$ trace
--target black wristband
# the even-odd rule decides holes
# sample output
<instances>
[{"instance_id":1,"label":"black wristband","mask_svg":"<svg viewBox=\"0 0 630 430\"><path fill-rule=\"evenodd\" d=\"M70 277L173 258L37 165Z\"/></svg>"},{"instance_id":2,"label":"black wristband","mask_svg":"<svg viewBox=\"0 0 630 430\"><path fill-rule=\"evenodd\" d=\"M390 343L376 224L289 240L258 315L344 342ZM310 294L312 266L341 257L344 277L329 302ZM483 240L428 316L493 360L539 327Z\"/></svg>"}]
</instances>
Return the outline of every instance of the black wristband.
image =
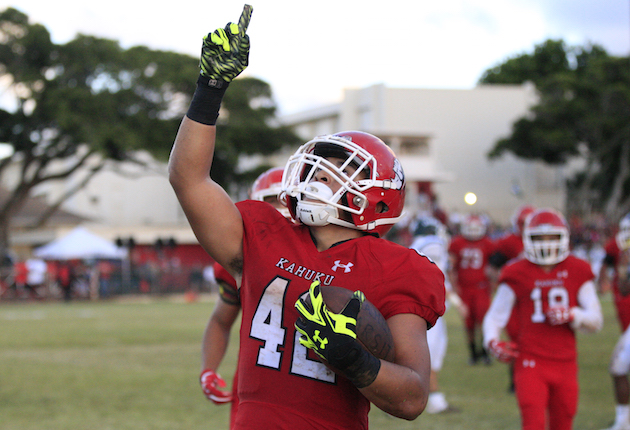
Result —
<instances>
[{"instance_id":1,"label":"black wristband","mask_svg":"<svg viewBox=\"0 0 630 430\"><path fill-rule=\"evenodd\" d=\"M362 347L359 343L355 341L341 354L335 354L330 359L329 363L337 369L358 388L364 388L371 384L376 378L380 370L381 365L381 361L375 356Z\"/></svg>"},{"instance_id":2,"label":"black wristband","mask_svg":"<svg viewBox=\"0 0 630 430\"><path fill-rule=\"evenodd\" d=\"M207 125L215 125L219 114L221 102L229 83L221 80L216 80L200 75L197 81L197 87L192 99L188 110L186 116L195 121Z\"/></svg>"}]
</instances>

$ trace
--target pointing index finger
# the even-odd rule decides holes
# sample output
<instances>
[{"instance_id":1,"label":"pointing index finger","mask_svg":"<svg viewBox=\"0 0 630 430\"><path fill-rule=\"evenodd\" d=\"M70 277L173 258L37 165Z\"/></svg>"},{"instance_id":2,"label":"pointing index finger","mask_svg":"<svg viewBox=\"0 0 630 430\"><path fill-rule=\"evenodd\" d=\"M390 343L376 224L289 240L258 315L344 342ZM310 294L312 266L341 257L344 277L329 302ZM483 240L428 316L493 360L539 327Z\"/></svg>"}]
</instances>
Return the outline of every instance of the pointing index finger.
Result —
<instances>
[{"instance_id":1,"label":"pointing index finger","mask_svg":"<svg viewBox=\"0 0 630 430\"><path fill-rule=\"evenodd\" d=\"M253 10L253 8L251 5L245 4L238 23L239 27L241 27L242 31L245 32L247 31Z\"/></svg>"}]
</instances>

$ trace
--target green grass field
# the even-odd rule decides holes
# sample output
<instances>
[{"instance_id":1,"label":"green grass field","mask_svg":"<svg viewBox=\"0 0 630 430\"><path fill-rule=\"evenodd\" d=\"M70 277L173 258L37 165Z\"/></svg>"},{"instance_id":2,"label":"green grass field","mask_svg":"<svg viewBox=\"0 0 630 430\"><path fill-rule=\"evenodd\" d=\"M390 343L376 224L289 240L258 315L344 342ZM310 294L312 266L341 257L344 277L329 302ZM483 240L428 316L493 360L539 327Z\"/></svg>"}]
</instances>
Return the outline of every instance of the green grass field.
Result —
<instances>
[{"instance_id":1,"label":"green grass field","mask_svg":"<svg viewBox=\"0 0 630 430\"><path fill-rule=\"evenodd\" d=\"M102 302L45 303L0 303L0 430L61 430L226 429L230 407L214 405L203 397L198 384L200 338L213 306L211 299L187 304L183 300L158 299ZM393 418L373 407L370 418L370 428L374 430L425 429L508 430L521 428L514 396L507 393L508 372L505 364L468 366L462 324L453 310L446 314L449 331L449 348L439 382L448 400L462 412L443 415L423 415L412 423ZM620 333L610 299L607 295L602 300L606 324L601 334L579 336L581 393L579 411L573 427L577 430L597 430L608 426L614 417L614 402L607 367L610 354ZM231 376L234 370L238 331L234 328L231 350L220 371L225 376Z\"/></svg>"}]
</instances>

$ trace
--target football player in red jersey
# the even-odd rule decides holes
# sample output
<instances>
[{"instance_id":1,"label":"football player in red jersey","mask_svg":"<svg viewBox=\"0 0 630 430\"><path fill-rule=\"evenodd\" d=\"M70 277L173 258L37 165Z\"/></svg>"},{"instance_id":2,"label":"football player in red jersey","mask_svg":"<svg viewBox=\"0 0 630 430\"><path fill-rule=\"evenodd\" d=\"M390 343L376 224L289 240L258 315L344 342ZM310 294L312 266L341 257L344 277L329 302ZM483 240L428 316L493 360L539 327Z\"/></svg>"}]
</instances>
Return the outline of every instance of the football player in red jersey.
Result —
<instances>
[{"instance_id":1,"label":"football player in red jersey","mask_svg":"<svg viewBox=\"0 0 630 430\"><path fill-rule=\"evenodd\" d=\"M525 222L528 216L535 211L535 207L531 205L523 205L516 210L512 218L512 227L513 231L509 234L497 240L495 245L495 249L489 259L488 273L491 283L491 291L496 291L498 278L501 268L509 261L522 255L523 249L523 244L522 235ZM518 328L516 322L516 318L510 318L506 328L506 332L510 339L515 340L518 333ZM513 394L514 390L513 368L510 364L509 369L510 383L507 390Z\"/></svg>"},{"instance_id":2,"label":"football player in red jersey","mask_svg":"<svg viewBox=\"0 0 630 430\"><path fill-rule=\"evenodd\" d=\"M238 396L236 391L238 371L234 375L231 392L224 390L227 385L219 374L217 370L225 355L228 346L231 328L236 320L240 311L240 303L236 281L222 266L215 262L213 266L215 278L219 286L219 299L207 324L202 341L202 358L200 380L203 392L208 399L219 405L231 403L230 428L233 426L238 406ZM250 196L252 200L264 201L272 205L287 218L291 218L288 210L278 199L278 195L281 191L283 168L277 167L263 172L254 182L250 191Z\"/></svg>"},{"instance_id":3,"label":"football player in red jersey","mask_svg":"<svg viewBox=\"0 0 630 430\"><path fill-rule=\"evenodd\" d=\"M238 281L242 312L239 349L238 388L239 403L234 429L367 429L370 403L395 416L412 421L425 409L429 390L430 357L425 333L444 312L445 291L443 274L432 262L412 250L380 238L399 220L404 204L405 179L399 160L381 140L370 134L352 131L317 137L299 148L286 165L283 178L283 195L295 223L285 219L279 212L263 202L248 200L234 204L226 192L209 176L215 147L216 123L223 94L229 84L248 64L249 39L246 33L248 18L247 9L239 22L217 30L204 39L197 89L177 134L169 162L169 178L200 245ZM391 331L396 354L394 363L381 360L361 347L356 339L356 318L365 297L382 313ZM316 282L364 292L355 293L342 313L336 314L326 309ZM319 325L308 316L306 307L295 308L305 294L310 294L313 312L324 317ZM334 372L316 357L325 357Z\"/></svg>"},{"instance_id":4,"label":"football player in red jersey","mask_svg":"<svg viewBox=\"0 0 630 430\"><path fill-rule=\"evenodd\" d=\"M613 297L622 334L613 351L609 368L609 372L612 378L616 405L615 412L615 422L608 430L630 430L630 384L628 378L630 370L630 307L630 281L628 277L630 266L630 213L621 218L618 232L605 245L606 254L599 275L599 287L601 292L612 290ZM614 276L611 280L608 272L612 269Z\"/></svg>"},{"instance_id":5,"label":"football player in red jersey","mask_svg":"<svg viewBox=\"0 0 630 430\"><path fill-rule=\"evenodd\" d=\"M551 209L541 209L531 214L526 223L523 238L526 258L508 263L501 272L497 291L483 323L484 343L499 360L506 362L514 361L514 374L523 430L570 430L577 410L578 399L577 354L575 331L594 332L601 330L603 320L590 263L569 254L569 229L563 215ZM512 313L516 315L519 333L516 341L502 341L500 335Z\"/></svg>"},{"instance_id":6,"label":"football player in red jersey","mask_svg":"<svg viewBox=\"0 0 630 430\"><path fill-rule=\"evenodd\" d=\"M512 218L512 232L503 237L499 238L496 242L494 251L489 261L491 273L497 274L492 279L498 279L498 272L508 261L518 257L523 253L523 247L522 234L526 218L535 211L535 207L530 205L524 205L517 209Z\"/></svg>"},{"instance_id":7,"label":"football player in red jersey","mask_svg":"<svg viewBox=\"0 0 630 430\"><path fill-rule=\"evenodd\" d=\"M598 282L598 286L601 293L612 291L614 301L618 319L622 333L626 330L630 324L630 295L624 295L620 292L618 282L619 272L617 271L619 260L625 250L630 249L630 214L628 214L621 219L618 232L606 242L605 247L606 254L599 272ZM609 274L612 268L613 274L612 280Z\"/></svg>"},{"instance_id":8,"label":"football player in red jersey","mask_svg":"<svg viewBox=\"0 0 630 430\"><path fill-rule=\"evenodd\" d=\"M462 222L460 234L454 237L449 246L449 251L451 262L449 269L449 276L454 289L461 298L468 309L468 313L465 322L467 340L470 354L469 363L475 365L481 358L486 364L490 364L490 358L482 344L481 335L481 325L485 314L490 304L491 295L490 282L487 272L489 258L495 248L491 239L486 236L487 228L487 222L481 215L471 214L466 216Z\"/></svg>"}]
</instances>

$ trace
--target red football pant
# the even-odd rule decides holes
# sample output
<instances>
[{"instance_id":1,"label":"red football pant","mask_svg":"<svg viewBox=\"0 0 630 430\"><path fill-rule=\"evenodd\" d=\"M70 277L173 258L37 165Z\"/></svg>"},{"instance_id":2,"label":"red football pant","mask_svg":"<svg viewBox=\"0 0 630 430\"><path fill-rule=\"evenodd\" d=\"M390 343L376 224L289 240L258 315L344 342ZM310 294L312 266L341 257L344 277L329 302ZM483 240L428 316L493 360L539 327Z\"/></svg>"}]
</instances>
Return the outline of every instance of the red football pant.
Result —
<instances>
[{"instance_id":1,"label":"red football pant","mask_svg":"<svg viewBox=\"0 0 630 430\"><path fill-rule=\"evenodd\" d=\"M620 324L622 334L627 329L630 324L630 296L621 296L621 294L615 294L614 299L618 320Z\"/></svg>"},{"instance_id":2,"label":"red football pant","mask_svg":"<svg viewBox=\"0 0 630 430\"><path fill-rule=\"evenodd\" d=\"M577 411L579 391L577 373L577 363L573 361L560 361L538 358L523 354L514 362L514 378L517 398L520 410L523 430L546 430L547 419L549 424L548 430L571 430L574 417Z\"/></svg>"},{"instance_id":3,"label":"red football pant","mask_svg":"<svg viewBox=\"0 0 630 430\"><path fill-rule=\"evenodd\" d=\"M468 330L471 331L477 327L482 325L484 317L490 306L491 299L489 290L485 288L466 288L461 290L461 298L468 308L469 312L464 324Z\"/></svg>"}]
</instances>

